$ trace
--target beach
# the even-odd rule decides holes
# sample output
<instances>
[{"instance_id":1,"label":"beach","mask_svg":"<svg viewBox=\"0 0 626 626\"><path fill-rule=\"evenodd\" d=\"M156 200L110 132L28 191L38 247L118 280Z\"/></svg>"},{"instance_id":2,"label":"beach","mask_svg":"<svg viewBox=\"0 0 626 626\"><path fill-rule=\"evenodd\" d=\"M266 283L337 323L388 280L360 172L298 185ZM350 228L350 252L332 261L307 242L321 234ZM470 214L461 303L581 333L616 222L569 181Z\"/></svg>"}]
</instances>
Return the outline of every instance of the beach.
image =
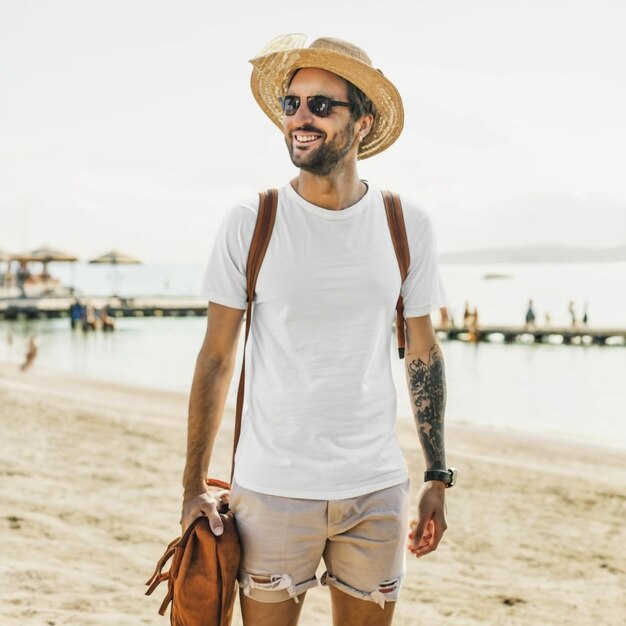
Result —
<instances>
[{"instance_id":1,"label":"beach","mask_svg":"<svg viewBox=\"0 0 626 626\"><path fill-rule=\"evenodd\" d=\"M0 364L0 485L2 559L0 563L0 623L4 625L162 625L170 622L156 613L166 590L164 582L151 597L144 596L145 584L167 543L178 534L188 394L174 391L158 391L75 377L36 367L24 374L13 364ZM459 485L446 492L448 529L437 552L418 560L408 555L406 576L395 616L394 625L506 626L622 625L626 609L626 450L477 426L446 425L448 464L459 469ZM424 464L412 423L399 419L399 437L410 468L413 485L413 510ZM330 595L325 587L308 591L300 623L305 626L330 624ZM215 477L228 478L233 416L229 410L223 421L210 472ZM233 625L242 624L237 611Z\"/></svg>"}]
</instances>

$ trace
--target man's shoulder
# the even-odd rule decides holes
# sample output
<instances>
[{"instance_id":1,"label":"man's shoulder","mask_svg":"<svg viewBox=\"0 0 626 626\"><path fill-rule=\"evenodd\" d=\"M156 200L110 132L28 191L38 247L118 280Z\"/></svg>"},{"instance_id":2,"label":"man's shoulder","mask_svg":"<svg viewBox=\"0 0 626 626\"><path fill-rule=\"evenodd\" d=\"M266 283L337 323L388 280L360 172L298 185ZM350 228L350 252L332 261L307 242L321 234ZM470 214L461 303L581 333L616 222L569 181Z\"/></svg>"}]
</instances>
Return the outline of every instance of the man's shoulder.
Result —
<instances>
[{"instance_id":1,"label":"man's shoulder","mask_svg":"<svg viewBox=\"0 0 626 626\"><path fill-rule=\"evenodd\" d=\"M225 236L247 239L251 236L255 226L259 210L259 193L247 193L226 206L223 214L222 223L222 232Z\"/></svg>"},{"instance_id":2,"label":"man's shoulder","mask_svg":"<svg viewBox=\"0 0 626 626\"><path fill-rule=\"evenodd\" d=\"M252 218L256 218L259 208L259 194L250 192L242 195L228 206L225 214L232 219L239 219L244 220Z\"/></svg>"},{"instance_id":3,"label":"man's shoulder","mask_svg":"<svg viewBox=\"0 0 626 626\"><path fill-rule=\"evenodd\" d=\"M260 200L260 195L265 189L254 193L250 192L243 195L228 207L226 211L226 219L235 222L255 222L259 212ZM282 188L278 188L279 198L281 197Z\"/></svg>"},{"instance_id":4,"label":"man's shoulder","mask_svg":"<svg viewBox=\"0 0 626 626\"><path fill-rule=\"evenodd\" d=\"M401 200L402 209L407 231L411 231L420 226L430 223L430 217L429 213L419 201L417 201L413 194L402 191L395 191L393 188L388 190L397 194ZM383 194L376 188L374 188L377 192Z\"/></svg>"}]
</instances>

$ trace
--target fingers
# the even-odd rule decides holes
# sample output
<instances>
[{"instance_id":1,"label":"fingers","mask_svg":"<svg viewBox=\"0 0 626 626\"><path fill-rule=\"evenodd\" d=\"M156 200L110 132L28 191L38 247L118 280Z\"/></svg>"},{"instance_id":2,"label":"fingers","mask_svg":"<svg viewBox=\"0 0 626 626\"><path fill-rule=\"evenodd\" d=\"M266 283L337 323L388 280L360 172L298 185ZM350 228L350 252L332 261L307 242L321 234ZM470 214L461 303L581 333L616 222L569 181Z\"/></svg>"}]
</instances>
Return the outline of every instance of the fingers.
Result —
<instances>
[{"instance_id":1,"label":"fingers","mask_svg":"<svg viewBox=\"0 0 626 626\"><path fill-rule=\"evenodd\" d=\"M411 531L409 534L409 539L411 540L408 545L408 548L411 553L418 555L418 549L421 553L432 544L434 533L432 520L424 519L420 521L414 519L411 523Z\"/></svg>"},{"instance_id":2,"label":"fingers","mask_svg":"<svg viewBox=\"0 0 626 626\"><path fill-rule=\"evenodd\" d=\"M191 513L186 514L181 518L181 522L182 534L184 534L192 523L196 519L205 515L204 512L199 512L195 514Z\"/></svg>"},{"instance_id":3,"label":"fingers","mask_svg":"<svg viewBox=\"0 0 626 626\"><path fill-rule=\"evenodd\" d=\"M208 516L209 518L209 524L212 531L214 535L218 536L224 533L223 523L219 514L217 511L217 507L214 503L212 509Z\"/></svg>"},{"instance_id":4,"label":"fingers","mask_svg":"<svg viewBox=\"0 0 626 626\"><path fill-rule=\"evenodd\" d=\"M202 494L183 504L183 512L181 519L182 532L184 533L195 519L204 516L208 518L210 528L216 536L223 534L224 527L217 506L216 500L208 494Z\"/></svg>"},{"instance_id":5,"label":"fingers","mask_svg":"<svg viewBox=\"0 0 626 626\"><path fill-rule=\"evenodd\" d=\"M218 508L224 505L228 505L230 501L230 490L220 490L214 494L215 499L217 500Z\"/></svg>"},{"instance_id":6,"label":"fingers","mask_svg":"<svg viewBox=\"0 0 626 626\"><path fill-rule=\"evenodd\" d=\"M409 539L408 550L418 558L436 550L447 527L445 520L442 515L436 515L429 519L419 522L414 519L411 523L411 531L409 534Z\"/></svg>"},{"instance_id":7,"label":"fingers","mask_svg":"<svg viewBox=\"0 0 626 626\"><path fill-rule=\"evenodd\" d=\"M425 555L436 549L447 527L444 510L445 506L444 488L441 483L425 482L421 489L419 495L417 520L412 520L407 549L418 558Z\"/></svg>"}]
</instances>

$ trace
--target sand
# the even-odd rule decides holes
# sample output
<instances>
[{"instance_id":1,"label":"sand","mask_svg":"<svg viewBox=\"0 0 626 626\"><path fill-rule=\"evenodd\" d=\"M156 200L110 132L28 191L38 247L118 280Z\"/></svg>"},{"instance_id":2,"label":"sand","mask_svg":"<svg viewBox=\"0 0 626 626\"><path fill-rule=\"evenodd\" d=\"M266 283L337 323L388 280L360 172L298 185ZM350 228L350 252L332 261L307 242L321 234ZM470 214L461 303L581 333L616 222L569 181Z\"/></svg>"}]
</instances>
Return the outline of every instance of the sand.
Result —
<instances>
[{"instance_id":1,"label":"sand","mask_svg":"<svg viewBox=\"0 0 626 626\"><path fill-rule=\"evenodd\" d=\"M151 598L144 596L145 584L165 546L179 532L181 478L184 460L187 396L83 380L42 371L36 366L23 374L13 365L0 365L0 546L0 625L169 625L169 619L156 614L166 587L162 584ZM448 461L459 468L459 485L446 493L448 529L438 551L419 560L409 555L408 570L394 625L496 626L623 625L626 614L626 451L588 444L447 424ZM330 624L330 595L324 587L307 593L301 621L302 626ZM419 484L423 461L411 419L399 419L399 432L415 486ZM227 478L232 420L230 412L225 417L211 474ZM242 624L237 613L233 624Z\"/></svg>"}]
</instances>

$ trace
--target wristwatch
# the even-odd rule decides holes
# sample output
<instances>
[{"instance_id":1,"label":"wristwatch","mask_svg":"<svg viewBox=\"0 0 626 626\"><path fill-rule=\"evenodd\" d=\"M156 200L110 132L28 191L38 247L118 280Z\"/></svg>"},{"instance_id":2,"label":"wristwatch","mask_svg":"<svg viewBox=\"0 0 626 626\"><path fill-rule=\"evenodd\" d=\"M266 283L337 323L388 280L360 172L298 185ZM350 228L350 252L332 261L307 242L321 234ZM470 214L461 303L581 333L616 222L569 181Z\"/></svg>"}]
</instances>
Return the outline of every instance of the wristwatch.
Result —
<instances>
[{"instance_id":1,"label":"wristwatch","mask_svg":"<svg viewBox=\"0 0 626 626\"><path fill-rule=\"evenodd\" d=\"M452 487L456 484L457 478L457 468L450 468L446 470L428 470L424 472L424 481L430 481L435 480L444 482L446 488Z\"/></svg>"}]
</instances>

